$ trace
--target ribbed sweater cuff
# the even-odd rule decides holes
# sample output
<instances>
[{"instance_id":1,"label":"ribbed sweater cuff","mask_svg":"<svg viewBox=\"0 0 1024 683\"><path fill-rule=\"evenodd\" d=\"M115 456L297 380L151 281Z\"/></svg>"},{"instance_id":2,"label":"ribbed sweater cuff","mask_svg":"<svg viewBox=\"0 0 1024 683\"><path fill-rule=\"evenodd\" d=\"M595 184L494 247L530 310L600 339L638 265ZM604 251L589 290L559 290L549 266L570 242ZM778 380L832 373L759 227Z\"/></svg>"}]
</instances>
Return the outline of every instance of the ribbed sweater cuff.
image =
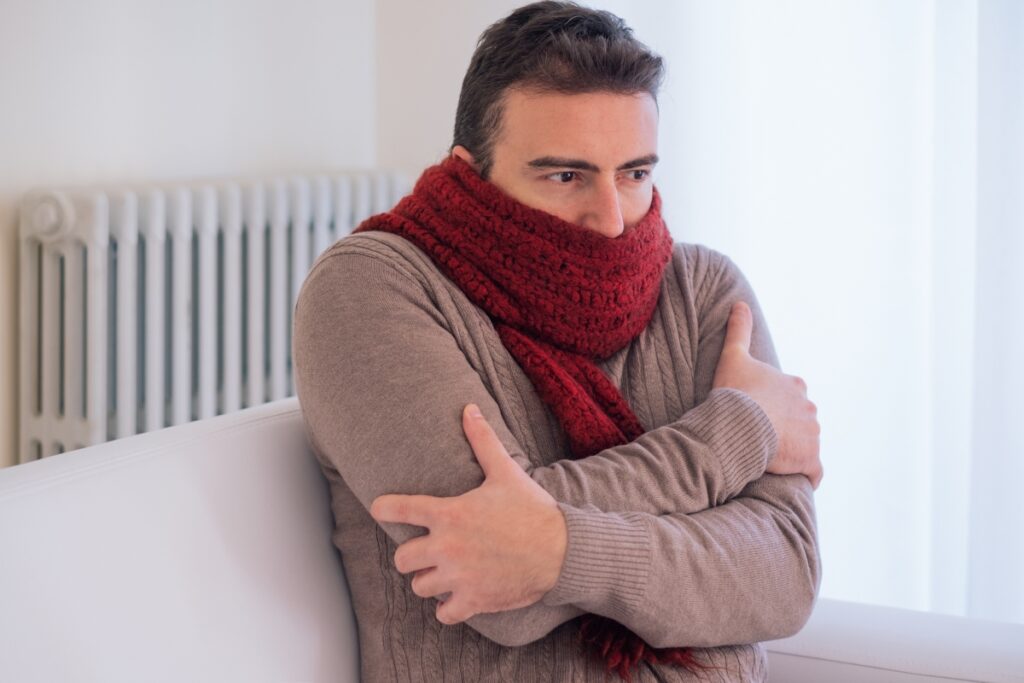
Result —
<instances>
[{"instance_id":1,"label":"ribbed sweater cuff","mask_svg":"<svg viewBox=\"0 0 1024 683\"><path fill-rule=\"evenodd\" d=\"M560 502L557 504L565 517L567 528L567 550L561 573L554 587L542 597L542 603L551 606L573 604L585 609L600 606L601 613L610 616L635 612L643 597L646 589L651 558L651 535L641 513L605 513L590 504L583 510Z\"/></svg>"},{"instance_id":2,"label":"ribbed sweater cuff","mask_svg":"<svg viewBox=\"0 0 1024 683\"><path fill-rule=\"evenodd\" d=\"M738 493L750 482L760 477L776 454L778 446L778 437L767 415L756 401L740 390L729 388L716 388L711 391L704 402L684 414L681 420L697 437L706 443L717 456L725 483L725 490Z\"/></svg>"}]
</instances>

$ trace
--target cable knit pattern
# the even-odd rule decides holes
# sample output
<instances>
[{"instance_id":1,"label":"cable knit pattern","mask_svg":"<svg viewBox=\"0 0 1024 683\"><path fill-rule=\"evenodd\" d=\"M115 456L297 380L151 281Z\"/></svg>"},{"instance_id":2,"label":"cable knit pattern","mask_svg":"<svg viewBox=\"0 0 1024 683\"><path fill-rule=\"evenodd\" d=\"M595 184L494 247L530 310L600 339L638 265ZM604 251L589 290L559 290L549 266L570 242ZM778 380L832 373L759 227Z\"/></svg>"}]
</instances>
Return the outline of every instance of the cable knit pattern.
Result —
<instances>
[{"instance_id":1,"label":"cable knit pattern","mask_svg":"<svg viewBox=\"0 0 1024 683\"><path fill-rule=\"evenodd\" d=\"M756 403L739 391L710 387L730 304L740 298L751 304L755 315L752 355L778 365L756 299L740 273L724 256L695 245L675 245L661 277L654 316L632 341L594 365L646 425L641 436L580 459L573 457L567 432L504 344L491 318L422 251L403 237L367 231L339 241L316 260L295 308L294 355L297 389L312 444L330 485L336 525L334 541L341 552L359 624L363 678L367 681L604 681L608 673L579 646L580 618L589 613L615 620L657 648L690 647L707 669L693 674L674 666L640 661L632 673L636 681L764 681L767 675L762 641L794 633L810 614L820 577L811 488L803 476L780 477L763 473L777 446L774 430ZM392 563L397 545L424 532L415 526L374 523L366 509L383 492L455 496L481 483L483 476L461 431L461 407L477 402L512 456L556 499L567 521L569 548L558 583L538 604L508 612L478 615L461 624L443 626L434 616L437 600L419 598Z\"/></svg>"}]
</instances>

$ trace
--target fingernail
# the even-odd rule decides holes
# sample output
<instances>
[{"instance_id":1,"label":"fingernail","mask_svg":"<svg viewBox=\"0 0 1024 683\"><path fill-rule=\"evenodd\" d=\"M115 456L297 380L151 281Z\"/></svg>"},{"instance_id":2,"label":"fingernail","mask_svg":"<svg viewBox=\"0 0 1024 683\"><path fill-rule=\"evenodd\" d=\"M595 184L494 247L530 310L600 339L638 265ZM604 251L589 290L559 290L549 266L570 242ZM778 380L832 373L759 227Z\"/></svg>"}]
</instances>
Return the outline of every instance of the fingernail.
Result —
<instances>
[{"instance_id":1,"label":"fingernail","mask_svg":"<svg viewBox=\"0 0 1024 683\"><path fill-rule=\"evenodd\" d=\"M476 404L469 404L468 408L468 412L470 417L477 418L481 418L482 414L479 408Z\"/></svg>"}]
</instances>

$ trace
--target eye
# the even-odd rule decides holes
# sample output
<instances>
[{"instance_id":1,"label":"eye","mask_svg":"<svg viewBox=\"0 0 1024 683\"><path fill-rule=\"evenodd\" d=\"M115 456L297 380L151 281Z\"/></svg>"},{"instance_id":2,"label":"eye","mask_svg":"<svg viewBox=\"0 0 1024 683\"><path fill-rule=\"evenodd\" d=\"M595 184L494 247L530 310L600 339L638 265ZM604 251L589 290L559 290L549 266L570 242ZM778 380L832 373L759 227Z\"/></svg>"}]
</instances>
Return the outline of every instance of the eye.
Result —
<instances>
[{"instance_id":1,"label":"eye","mask_svg":"<svg viewBox=\"0 0 1024 683\"><path fill-rule=\"evenodd\" d=\"M647 179L650 175L651 171L647 169L635 169L628 172L631 174L631 179L637 181L641 181Z\"/></svg>"},{"instance_id":2,"label":"eye","mask_svg":"<svg viewBox=\"0 0 1024 683\"><path fill-rule=\"evenodd\" d=\"M574 171L561 171L547 176L561 184L567 184L578 178L578 173Z\"/></svg>"}]
</instances>

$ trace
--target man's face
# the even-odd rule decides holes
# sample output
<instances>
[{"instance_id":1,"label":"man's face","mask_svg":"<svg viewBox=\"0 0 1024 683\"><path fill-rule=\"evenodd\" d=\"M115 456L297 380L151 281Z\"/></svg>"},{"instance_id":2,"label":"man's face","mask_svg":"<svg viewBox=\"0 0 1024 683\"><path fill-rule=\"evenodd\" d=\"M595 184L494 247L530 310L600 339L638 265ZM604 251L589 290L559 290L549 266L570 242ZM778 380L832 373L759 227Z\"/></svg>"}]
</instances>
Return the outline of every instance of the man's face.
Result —
<instances>
[{"instance_id":1,"label":"man's face","mask_svg":"<svg viewBox=\"0 0 1024 683\"><path fill-rule=\"evenodd\" d=\"M653 186L651 173L656 162L658 110L654 99L648 94L625 95L608 92L577 94L542 93L512 89L506 93L500 131L493 144L492 167L488 180L518 201L599 233L609 238L617 237L640 221L650 208ZM451 153L473 164L472 157L464 147L456 146Z\"/></svg>"}]
</instances>

